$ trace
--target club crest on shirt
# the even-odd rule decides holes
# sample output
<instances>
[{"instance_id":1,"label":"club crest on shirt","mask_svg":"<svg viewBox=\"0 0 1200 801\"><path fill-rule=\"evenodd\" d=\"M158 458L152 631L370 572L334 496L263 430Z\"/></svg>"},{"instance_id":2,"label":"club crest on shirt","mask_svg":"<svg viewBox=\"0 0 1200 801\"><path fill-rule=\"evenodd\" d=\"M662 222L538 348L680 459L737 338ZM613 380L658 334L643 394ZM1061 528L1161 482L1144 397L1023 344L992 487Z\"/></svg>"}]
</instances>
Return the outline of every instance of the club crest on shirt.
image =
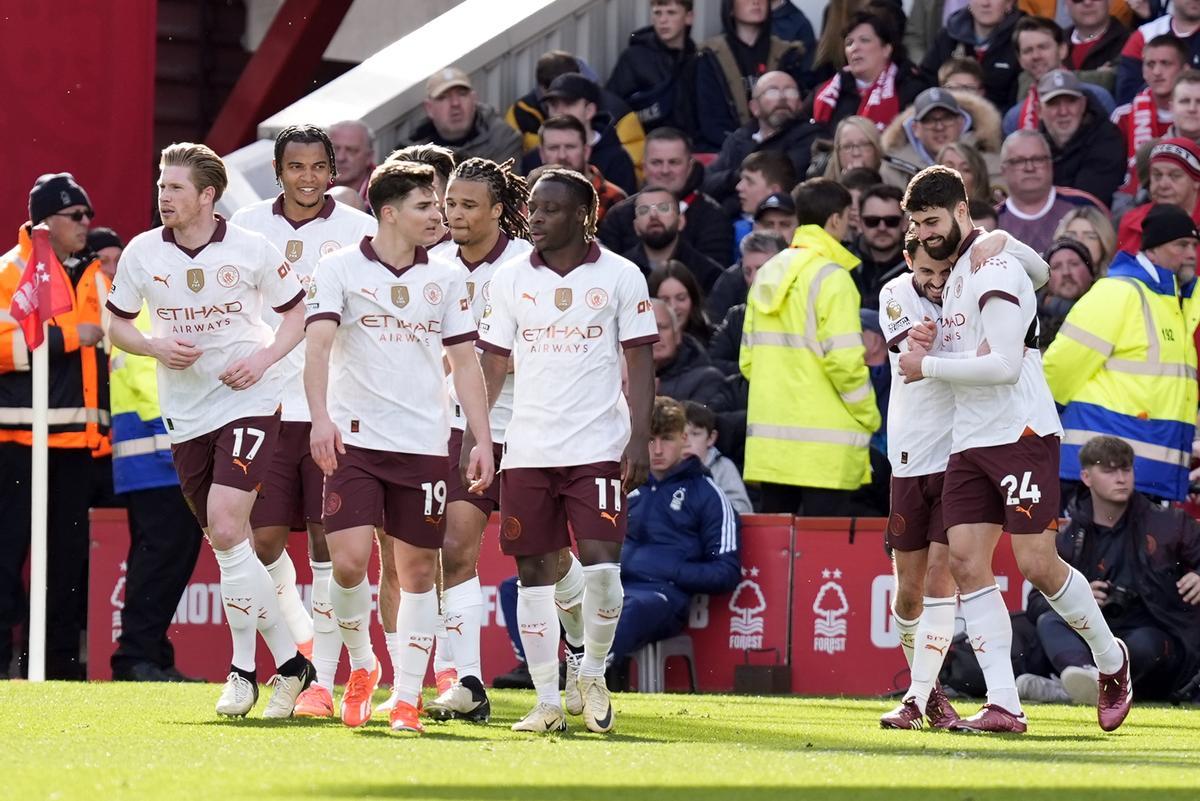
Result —
<instances>
[{"instance_id":1,"label":"club crest on shirt","mask_svg":"<svg viewBox=\"0 0 1200 801\"><path fill-rule=\"evenodd\" d=\"M554 302L556 307L561 311L566 311L572 305L573 299L573 293L570 287L555 289Z\"/></svg>"},{"instance_id":2,"label":"club crest on shirt","mask_svg":"<svg viewBox=\"0 0 1200 801\"><path fill-rule=\"evenodd\" d=\"M301 258L304 248L304 244L302 240L288 240L285 250L285 256L289 262L295 262Z\"/></svg>"},{"instance_id":3,"label":"club crest on shirt","mask_svg":"<svg viewBox=\"0 0 1200 801\"><path fill-rule=\"evenodd\" d=\"M483 283L481 290L482 297L485 302L490 301L490 280Z\"/></svg>"},{"instance_id":4,"label":"club crest on shirt","mask_svg":"<svg viewBox=\"0 0 1200 801\"><path fill-rule=\"evenodd\" d=\"M608 304L609 298L608 294L604 289L596 287L588 290L585 296L585 300L588 307L594 310L599 310L605 308Z\"/></svg>"},{"instance_id":5,"label":"club crest on shirt","mask_svg":"<svg viewBox=\"0 0 1200 801\"><path fill-rule=\"evenodd\" d=\"M403 308L408 305L410 299L408 287L405 285L396 285L391 287L391 299L393 304L399 308Z\"/></svg>"},{"instance_id":6,"label":"club crest on shirt","mask_svg":"<svg viewBox=\"0 0 1200 801\"><path fill-rule=\"evenodd\" d=\"M333 240L329 240L322 243L319 250L320 255L323 256L327 255L339 249L341 244Z\"/></svg>"},{"instance_id":7,"label":"club crest on shirt","mask_svg":"<svg viewBox=\"0 0 1200 801\"><path fill-rule=\"evenodd\" d=\"M436 283L431 282L425 285L423 292L425 298L430 304L437 305L441 303L443 296L443 292L440 286Z\"/></svg>"},{"instance_id":8,"label":"club crest on shirt","mask_svg":"<svg viewBox=\"0 0 1200 801\"><path fill-rule=\"evenodd\" d=\"M237 268L232 265L224 265L217 272L217 280L220 286L227 289L236 286L240 278L240 274Z\"/></svg>"},{"instance_id":9,"label":"club crest on shirt","mask_svg":"<svg viewBox=\"0 0 1200 801\"><path fill-rule=\"evenodd\" d=\"M963 286L963 280L962 276L957 276L954 287L954 297L957 298L961 297Z\"/></svg>"},{"instance_id":10,"label":"club crest on shirt","mask_svg":"<svg viewBox=\"0 0 1200 801\"><path fill-rule=\"evenodd\" d=\"M199 268L192 268L187 270L186 279L186 283L189 289L194 292L198 292L202 290L205 284L205 278L203 269Z\"/></svg>"}]
</instances>

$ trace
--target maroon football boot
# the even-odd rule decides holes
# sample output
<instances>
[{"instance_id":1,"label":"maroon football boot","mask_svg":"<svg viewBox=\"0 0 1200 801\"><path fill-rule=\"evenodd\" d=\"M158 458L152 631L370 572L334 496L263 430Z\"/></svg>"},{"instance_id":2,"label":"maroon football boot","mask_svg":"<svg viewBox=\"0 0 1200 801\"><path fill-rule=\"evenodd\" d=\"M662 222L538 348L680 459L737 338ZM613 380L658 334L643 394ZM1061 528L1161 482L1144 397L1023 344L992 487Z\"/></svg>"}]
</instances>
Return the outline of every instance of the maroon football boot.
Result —
<instances>
[{"instance_id":1,"label":"maroon football boot","mask_svg":"<svg viewBox=\"0 0 1200 801\"><path fill-rule=\"evenodd\" d=\"M881 727L887 729L922 729L925 725L925 717L912 697L906 699L895 709L880 718Z\"/></svg>"},{"instance_id":2,"label":"maroon football boot","mask_svg":"<svg viewBox=\"0 0 1200 801\"><path fill-rule=\"evenodd\" d=\"M938 729L949 729L961 719L938 682L934 687L928 700L926 710L926 715L931 726Z\"/></svg>"},{"instance_id":3,"label":"maroon football boot","mask_svg":"<svg viewBox=\"0 0 1200 801\"><path fill-rule=\"evenodd\" d=\"M1120 669L1113 674L1099 673L1099 691L1097 709L1099 725L1103 731L1110 732L1121 726L1132 708L1133 692L1128 651L1127 647L1122 640L1116 638L1116 643L1121 649L1123 656L1123 663Z\"/></svg>"},{"instance_id":4,"label":"maroon football boot","mask_svg":"<svg viewBox=\"0 0 1200 801\"><path fill-rule=\"evenodd\" d=\"M961 719L949 727L951 731L960 732L983 733L1025 733L1027 729L1027 721L1024 713L1017 715L997 705L991 704L985 704L979 712L969 717Z\"/></svg>"}]
</instances>

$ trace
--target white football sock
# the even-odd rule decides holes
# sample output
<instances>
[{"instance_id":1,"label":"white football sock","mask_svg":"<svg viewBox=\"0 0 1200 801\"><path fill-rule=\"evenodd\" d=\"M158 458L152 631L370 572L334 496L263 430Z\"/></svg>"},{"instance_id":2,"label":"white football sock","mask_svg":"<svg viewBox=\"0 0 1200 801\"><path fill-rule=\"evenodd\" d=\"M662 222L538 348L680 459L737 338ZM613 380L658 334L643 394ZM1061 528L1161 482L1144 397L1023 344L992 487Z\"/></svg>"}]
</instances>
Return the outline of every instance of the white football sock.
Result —
<instances>
[{"instance_id":1,"label":"white football sock","mask_svg":"<svg viewBox=\"0 0 1200 801\"><path fill-rule=\"evenodd\" d=\"M338 584L336 578L331 578L330 587L330 599L343 641L348 651L352 670L362 669L370 670L374 667L375 659L370 638L369 628L371 613L371 591L368 579L364 578L355 588L344 588Z\"/></svg>"},{"instance_id":2,"label":"white football sock","mask_svg":"<svg viewBox=\"0 0 1200 801\"><path fill-rule=\"evenodd\" d=\"M558 681L559 673L558 653L559 649L558 627L555 610L553 585L527 587L518 585L517 617L520 637L526 656L526 660L539 702L561 706Z\"/></svg>"},{"instance_id":3,"label":"white football sock","mask_svg":"<svg viewBox=\"0 0 1200 801\"><path fill-rule=\"evenodd\" d=\"M312 597L313 661L317 676L317 683L323 687L332 690L343 644L335 619L330 598L330 588L332 569L332 562L318 562L310 560L313 577Z\"/></svg>"},{"instance_id":4,"label":"white football sock","mask_svg":"<svg viewBox=\"0 0 1200 801\"><path fill-rule=\"evenodd\" d=\"M403 645L400 635L396 632L385 632L385 641L386 647L393 672L392 681L393 691L399 674L399 665L401 657Z\"/></svg>"},{"instance_id":5,"label":"white football sock","mask_svg":"<svg viewBox=\"0 0 1200 801\"><path fill-rule=\"evenodd\" d=\"M930 695L937 681L943 663L954 634L956 606L956 598L952 596L944 598L925 597L923 610L918 623L911 666L911 683L907 697L913 697L920 709L924 712Z\"/></svg>"},{"instance_id":6,"label":"white football sock","mask_svg":"<svg viewBox=\"0 0 1200 801\"><path fill-rule=\"evenodd\" d=\"M226 550L213 549L220 571L220 584L225 616L232 635L232 666L247 672L254 672L256 667L255 653L258 604L253 565L259 563L248 540L241 542Z\"/></svg>"},{"instance_id":7,"label":"white football sock","mask_svg":"<svg viewBox=\"0 0 1200 801\"><path fill-rule=\"evenodd\" d=\"M451 648L459 679L469 675L481 679L480 641L483 610L483 598L479 577L475 576L460 584L444 590L442 596L447 636L452 642Z\"/></svg>"},{"instance_id":8,"label":"white football sock","mask_svg":"<svg viewBox=\"0 0 1200 801\"><path fill-rule=\"evenodd\" d=\"M1099 608L1087 579L1074 568L1068 566L1069 570L1067 578L1062 587L1052 596L1045 596L1053 609L1087 642L1092 651L1097 668L1103 673L1115 673L1123 666L1124 656Z\"/></svg>"},{"instance_id":9,"label":"white football sock","mask_svg":"<svg viewBox=\"0 0 1200 801\"><path fill-rule=\"evenodd\" d=\"M574 554L570 553L571 564L566 574L555 584L555 601L558 612L558 618L563 628L566 641L571 646L577 649L583 645L584 635L584 623L582 602L586 586L585 575L581 564Z\"/></svg>"},{"instance_id":10,"label":"white football sock","mask_svg":"<svg viewBox=\"0 0 1200 801\"><path fill-rule=\"evenodd\" d=\"M314 633L313 621L304 606L296 585L296 570L286 548L277 560L266 567L274 586L282 618L296 646L312 641Z\"/></svg>"},{"instance_id":11,"label":"white football sock","mask_svg":"<svg viewBox=\"0 0 1200 801\"><path fill-rule=\"evenodd\" d=\"M401 592L401 601L397 618L397 635L403 643L398 662L394 667L396 676L393 690L399 700L416 706L433 647L438 604L436 588L422 593Z\"/></svg>"},{"instance_id":12,"label":"white football sock","mask_svg":"<svg viewBox=\"0 0 1200 801\"><path fill-rule=\"evenodd\" d=\"M912 668L915 639L921 619L908 620L901 617L892 607L892 616L897 628L901 647L908 665Z\"/></svg>"},{"instance_id":13,"label":"white football sock","mask_svg":"<svg viewBox=\"0 0 1200 801\"><path fill-rule=\"evenodd\" d=\"M580 664L579 676L596 677L603 676L623 605L623 590L620 578L620 565L612 563L602 563L583 567L586 585L582 606L585 629L584 636L584 658Z\"/></svg>"},{"instance_id":14,"label":"white football sock","mask_svg":"<svg viewBox=\"0 0 1200 801\"><path fill-rule=\"evenodd\" d=\"M436 612L434 633L435 641L435 647L433 657L433 666L435 674L455 668L456 664L451 645L448 641L445 616L443 609Z\"/></svg>"},{"instance_id":15,"label":"white football sock","mask_svg":"<svg viewBox=\"0 0 1200 801\"><path fill-rule=\"evenodd\" d=\"M993 585L961 597L968 638L984 676L987 689L987 702L1001 707L1017 716L1022 712L1013 672L1011 658L1012 630L1010 617L998 585Z\"/></svg>"}]
</instances>

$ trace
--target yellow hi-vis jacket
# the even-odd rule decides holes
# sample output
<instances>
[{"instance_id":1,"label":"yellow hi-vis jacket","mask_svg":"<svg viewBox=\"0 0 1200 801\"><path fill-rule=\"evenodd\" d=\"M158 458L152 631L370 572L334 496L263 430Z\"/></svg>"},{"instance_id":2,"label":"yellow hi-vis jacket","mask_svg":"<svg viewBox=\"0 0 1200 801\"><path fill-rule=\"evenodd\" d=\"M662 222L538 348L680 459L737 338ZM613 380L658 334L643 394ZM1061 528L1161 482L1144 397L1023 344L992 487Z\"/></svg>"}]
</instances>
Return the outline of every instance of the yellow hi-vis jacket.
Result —
<instances>
[{"instance_id":1,"label":"yellow hi-vis jacket","mask_svg":"<svg viewBox=\"0 0 1200 801\"><path fill-rule=\"evenodd\" d=\"M1120 252L1109 269L1109 277L1097 281L1074 305L1044 357L1044 372L1056 403L1065 406L1061 416L1064 429L1060 467L1061 478L1079 481L1079 450L1087 441L1100 434L1119 437L1131 445L1135 453L1134 474L1136 490L1163 498L1182 500L1187 494L1189 465L1197 411L1197 353L1192 334L1196 322L1187 323L1192 310L1192 299L1177 296L1175 275L1152 264L1142 254L1136 258Z\"/></svg>"},{"instance_id":2,"label":"yellow hi-vis jacket","mask_svg":"<svg viewBox=\"0 0 1200 801\"><path fill-rule=\"evenodd\" d=\"M773 257L760 269L748 295L739 364L749 383L745 480L828 489L855 489L870 480L869 439L882 423L865 359L860 316L860 296L849 273L860 261L819 226L805 225L796 230L791 248Z\"/></svg>"}]
</instances>

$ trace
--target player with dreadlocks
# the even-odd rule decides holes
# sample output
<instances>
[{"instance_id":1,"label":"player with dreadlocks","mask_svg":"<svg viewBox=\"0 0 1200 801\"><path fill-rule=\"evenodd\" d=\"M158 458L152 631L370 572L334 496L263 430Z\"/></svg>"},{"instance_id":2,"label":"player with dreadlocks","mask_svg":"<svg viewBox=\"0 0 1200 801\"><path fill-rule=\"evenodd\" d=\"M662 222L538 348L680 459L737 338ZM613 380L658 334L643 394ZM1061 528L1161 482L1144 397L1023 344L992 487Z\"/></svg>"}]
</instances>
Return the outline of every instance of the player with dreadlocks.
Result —
<instances>
[{"instance_id":1,"label":"player with dreadlocks","mask_svg":"<svg viewBox=\"0 0 1200 801\"><path fill-rule=\"evenodd\" d=\"M498 481L482 495L470 494L462 484L458 467L466 421L449 376L447 380L451 400L450 469L447 478L446 536L441 551L442 586L441 607L445 627L436 639L434 675L444 677L454 670L455 682L426 707L428 714L436 719L460 718L486 723L491 708L481 680L480 639L483 611L483 596L476 569L483 531L492 512L500 506ZM524 210L528 192L525 180L513 172L513 160L501 165L483 158L471 158L457 165L450 178L445 197L445 213L455 248L452 258L468 272L467 293L477 323L490 297L491 280L501 262L528 256L531 248ZM491 409L490 418L497 470L502 457L505 429L512 415L513 377L510 370Z\"/></svg>"},{"instance_id":2,"label":"player with dreadlocks","mask_svg":"<svg viewBox=\"0 0 1200 801\"><path fill-rule=\"evenodd\" d=\"M512 418L507 426L501 485L501 550L516 558L520 582L517 609L518 628L539 703L512 729L533 732L562 731L567 726L558 690L558 606L580 608L562 618L569 643L582 647L582 658L568 663L567 711L582 715L589 731L610 732L615 720L603 672L622 607L619 557L626 529L625 494L643 484L648 473L650 419L654 395L654 371L650 345L659 338L644 278L635 264L599 247L595 240L597 197L589 180L575 171L551 168L543 170L529 197L529 228L534 249L528 256L507 261L493 277L480 328L483 368L490 398L496 398L505 382L511 354L515 368ZM569 545L572 530L580 553L563 576L559 556ZM621 349L629 366L629 401L621 392ZM470 455L475 438L466 431L461 453Z\"/></svg>"},{"instance_id":3,"label":"player with dreadlocks","mask_svg":"<svg viewBox=\"0 0 1200 801\"><path fill-rule=\"evenodd\" d=\"M335 622L329 597L332 566L322 523L323 474L311 459L309 443L311 419L303 388L304 347L296 347L275 368L286 373L279 441L271 459L270 471L250 516L255 549L275 584L283 619L301 651L313 661L318 677L297 699L295 714L302 717L333 717L332 688L343 644ZM369 215L334 200L327 192L336 177L334 149L328 133L313 124L286 126L275 140L273 168L282 191L278 197L257 202L237 211L229 222L262 234L282 252L311 299L314 291L312 277L319 258L346 246L357 247L363 238L376 234L377 222ZM296 570L285 548L290 530L307 527L313 583L311 612L305 608L296 587ZM277 327L279 316L265 308L262 318Z\"/></svg>"}]
</instances>

